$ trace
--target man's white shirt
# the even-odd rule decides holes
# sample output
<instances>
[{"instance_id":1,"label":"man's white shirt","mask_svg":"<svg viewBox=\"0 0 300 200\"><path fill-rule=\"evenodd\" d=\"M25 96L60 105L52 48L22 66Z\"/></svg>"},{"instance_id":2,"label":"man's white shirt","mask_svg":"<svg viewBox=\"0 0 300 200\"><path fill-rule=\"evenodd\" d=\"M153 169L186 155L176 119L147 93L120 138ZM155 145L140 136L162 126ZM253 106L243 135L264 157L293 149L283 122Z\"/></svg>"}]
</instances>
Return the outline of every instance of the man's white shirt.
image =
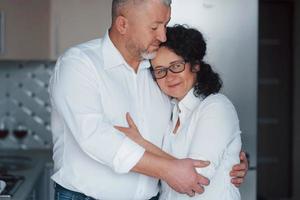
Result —
<instances>
[{"instance_id":1,"label":"man's white shirt","mask_svg":"<svg viewBox=\"0 0 300 200\"><path fill-rule=\"evenodd\" d=\"M171 108L169 98L162 93L153 79L149 70L150 64L148 60L141 62L137 73L129 66L115 47L106 32L104 39L96 39L72 48L58 59L50 84L49 90L52 107L51 118L52 122L54 171L52 178L55 182L68 189L79 192L98 199L130 200L139 199L143 200L148 199L157 194L158 188L156 179L128 171L134 167L141 158L145 150L118 131L112 127L116 125L127 126L125 115L128 111L145 139L160 147L170 119Z\"/></svg>"}]
</instances>

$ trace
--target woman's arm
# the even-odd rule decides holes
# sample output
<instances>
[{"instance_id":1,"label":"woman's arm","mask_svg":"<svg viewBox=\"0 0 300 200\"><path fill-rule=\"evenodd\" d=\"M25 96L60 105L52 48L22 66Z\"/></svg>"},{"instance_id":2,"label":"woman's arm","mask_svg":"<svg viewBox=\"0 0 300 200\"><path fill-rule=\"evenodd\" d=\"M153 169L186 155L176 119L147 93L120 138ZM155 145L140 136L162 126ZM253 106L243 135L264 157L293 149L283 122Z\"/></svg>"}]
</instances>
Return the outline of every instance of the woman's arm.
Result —
<instances>
[{"instance_id":1,"label":"woman's arm","mask_svg":"<svg viewBox=\"0 0 300 200\"><path fill-rule=\"evenodd\" d=\"M176 157L174 157L160 149L160 148L148 141L142 137L137 127L134 122L129 113L126 113L126 119L129 126L128 128L126 127L114 126L116 129L122 132L128 137L138 144L145 148L146 150L147 151L159 156L169 159L173 159Z\"/></svg>"}]
</instances>

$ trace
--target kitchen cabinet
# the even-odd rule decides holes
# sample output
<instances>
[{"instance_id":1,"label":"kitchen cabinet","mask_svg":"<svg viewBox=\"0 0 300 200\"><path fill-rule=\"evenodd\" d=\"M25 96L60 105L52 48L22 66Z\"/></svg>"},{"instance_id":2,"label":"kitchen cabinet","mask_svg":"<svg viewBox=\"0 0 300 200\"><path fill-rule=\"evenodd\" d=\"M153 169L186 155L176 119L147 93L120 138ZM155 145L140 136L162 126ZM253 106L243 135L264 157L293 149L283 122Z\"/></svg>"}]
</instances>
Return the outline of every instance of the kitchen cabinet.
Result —
<instances>
[{"instance_id":1,"label":"kitchen cabinet","mask_svg":"<svg viewBox=\"0 0 300 200\"><path fill-rule=\"evenodd\" d=\"M47 0L0 0L1 21L3 22L1 28L2 36L0 56L0 60L56 60L60 54L64 52L68 48L76 44L92 39L102 37L106 30L110 26L111 1L109 0Z\"/></svg>"}]
</instances>

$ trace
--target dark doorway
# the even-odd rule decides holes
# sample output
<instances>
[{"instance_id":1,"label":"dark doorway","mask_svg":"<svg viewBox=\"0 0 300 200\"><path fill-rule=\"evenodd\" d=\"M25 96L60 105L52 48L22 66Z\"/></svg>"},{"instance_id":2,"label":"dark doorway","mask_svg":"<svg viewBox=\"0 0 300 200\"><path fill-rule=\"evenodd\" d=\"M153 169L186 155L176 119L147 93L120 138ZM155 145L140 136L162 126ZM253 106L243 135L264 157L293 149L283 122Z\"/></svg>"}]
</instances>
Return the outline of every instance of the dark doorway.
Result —
<instances>
[{"instance_id":1,"label":"dark doorway","mask_svg":"<svg viewBox=\"0 0 300 200\"><path fill-rule=\"evenodd\" d=\"M265 0L259 2L259 63L258 106L258 199L275 200L288 198L292 196L292 129L292 100L293 78L292 74L293 68L293 1L275 1Z\"/></svg>"}]
</instances>

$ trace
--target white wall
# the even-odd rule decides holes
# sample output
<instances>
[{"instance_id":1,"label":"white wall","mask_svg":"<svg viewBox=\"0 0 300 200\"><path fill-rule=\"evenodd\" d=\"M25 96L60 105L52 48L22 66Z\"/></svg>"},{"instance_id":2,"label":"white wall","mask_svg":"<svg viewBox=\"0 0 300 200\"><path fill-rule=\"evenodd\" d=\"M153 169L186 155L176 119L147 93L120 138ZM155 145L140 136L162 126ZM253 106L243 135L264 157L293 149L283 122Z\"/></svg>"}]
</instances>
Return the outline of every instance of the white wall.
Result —
<instances>
[{"instance_id":1,"label":"white wall","mask_svg":"<svg viewBox=\"0 0 300 200\"><path fill-rule=\"evenodd\" d=\"M241 188L242 200L254 200L256 197L256 147L257 121L257 82L258 22L258 0L247 0L243 1L237 0L177 0L173 0L172 5L172 13L170 25L178 23L185 24L198 29L203 33L208 45L208 53L205 58L220 75L224 84L222 92L228 96L235 106L239 116L244 149L250 154L250 160L251 170L248 174L247 179Z\"/></svg>"},{"instance_id":2,"label":"white wall","mask_svg":"<svg viewBox=\"0 0 300 200\"><path fill-rule=\"evenodd\" d=\"M179 0L173 0L172 7L172 13L170 25L178 23L185 24L198 29L203 33L208 45L207 55L205 58L220 75L224 83L222 92L228 96L234 104L237 110L239 116L241 128L243 133L244 146L250 154L251 166L256 167L256 161L257 103L257 74L258 28L258 1L220 0L189 0L185 1Z\"/></svg>"}]
</instances>

